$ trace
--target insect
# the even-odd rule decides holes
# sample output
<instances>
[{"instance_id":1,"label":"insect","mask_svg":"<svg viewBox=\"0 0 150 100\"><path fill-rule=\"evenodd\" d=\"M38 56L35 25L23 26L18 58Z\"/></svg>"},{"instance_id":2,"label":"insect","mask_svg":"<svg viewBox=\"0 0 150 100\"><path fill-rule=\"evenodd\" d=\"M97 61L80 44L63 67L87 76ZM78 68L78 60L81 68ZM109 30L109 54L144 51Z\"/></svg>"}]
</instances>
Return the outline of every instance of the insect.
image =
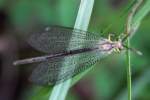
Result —
<instances>
[{"instance_id":1,"label":"insect","mask_svg":"<svg viewBox=\"0 0 150 100\"><path fill-rule=\"evenodd\" d=\"M123 43L128 36L127 35L124 39L120 39L117 41L111 41L110 37L107 39L101 37L96 33L92 33L85 31L63 27L48 27L43 31L31 34L27 40L28 43L34 48L42 52L46 53L46 55L42 56L34 57L20 60L14 61L13 65L19 65L23 64L36 63L38 64L36 68L34 70L31 75L30 80L35 83L45 85L52 85L57 84L77 75L78 74L84 71L89 68L98 61L102 58L112 53L113 52L119 52L125 48L130 49L137 52L137 53L141 53L140 52L126 46Z\"/></svg>"}]
</instances>

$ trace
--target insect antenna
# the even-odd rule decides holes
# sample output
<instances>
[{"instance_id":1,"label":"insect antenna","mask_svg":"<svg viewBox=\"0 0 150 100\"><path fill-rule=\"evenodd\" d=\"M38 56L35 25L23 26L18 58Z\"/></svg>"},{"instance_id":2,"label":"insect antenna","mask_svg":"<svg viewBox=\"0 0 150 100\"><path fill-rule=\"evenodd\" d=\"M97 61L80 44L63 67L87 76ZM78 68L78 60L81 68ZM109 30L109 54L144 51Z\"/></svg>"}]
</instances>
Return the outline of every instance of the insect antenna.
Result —
<instances>
[{"instance_id":1,"label":"insect antenna","mask_svg":"<svg viewBox=\"0 0 150 100\"><path fill-rule=\"evenodd\" d=\"M121 40L122 44L130 35L131 34L128 34L124 36Z\"/></svg>"},{"instance_id":2,"label":"insect antenna","mask_svg":"<svg viewBox=\"0 0 150 100\"><path fill-rule=\"evenodd\" d=\"M126 45L122 43L126 41L125 40L131 35L129 34L128 34L126 35L121 39L122 45L122 46L131 51L137 54L138 55L142 56L144 54L142 52L134 48L130 47L129 47Z\"/></svg>"},{"instance_id":3,"label":"insect antenna","mask_svg":"<svg viewBox=\"0 0 150 100\"><path fill-rule=\"evenodd\" d=\"M122 43L123 47L124 47L129 50L137 54L138 55L142 56L144 54L142 52L134 48L129 47L123 44Z\"/></svg>"}]
</instances>

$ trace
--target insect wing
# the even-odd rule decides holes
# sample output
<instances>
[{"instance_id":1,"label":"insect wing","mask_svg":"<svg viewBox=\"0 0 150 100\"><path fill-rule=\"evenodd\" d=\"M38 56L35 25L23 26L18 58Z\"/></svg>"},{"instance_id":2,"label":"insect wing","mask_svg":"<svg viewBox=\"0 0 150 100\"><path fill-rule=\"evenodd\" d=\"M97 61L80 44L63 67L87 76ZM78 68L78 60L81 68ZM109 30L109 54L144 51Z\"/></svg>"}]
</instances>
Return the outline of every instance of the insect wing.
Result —
<instances>
[{"instance_id":1,"label":"insect wing","mask_svg":"<svg viewBox=\"0 0 150 100\"><path fill-rule=\"evenodd\" d=\"M35 70L33 72L30 78L31 81L37 84L46 85L50 85L58 84L72 77L73 77L89 68L90 67L94 64L100 59L107 55L106 53L100 52L97 50L95 51L90 52L86 53L78 54L72 56L68 56L64 58L57 59L54 61L50 61L44 62L39 64Z\"/></svg>"},{"instance_id":2,"label":"insect wing","mask_svg":"<svg viewBox=\"0 0 150 100\"><path fill-rule=\"evenodd\" d=\"M48 27L43 31L41 31L33 33L29 36L28 40L27 40L30 45L34 48L40 51L47 53L57 53L61 51L71 50L83 48L91 47L95 45L98 42L99 38L98 34L94 33L91 33L84 31L76 29L69 28L63 27ZM69 44L69 49L68 47Z\"/></svg>"}]
</instances>

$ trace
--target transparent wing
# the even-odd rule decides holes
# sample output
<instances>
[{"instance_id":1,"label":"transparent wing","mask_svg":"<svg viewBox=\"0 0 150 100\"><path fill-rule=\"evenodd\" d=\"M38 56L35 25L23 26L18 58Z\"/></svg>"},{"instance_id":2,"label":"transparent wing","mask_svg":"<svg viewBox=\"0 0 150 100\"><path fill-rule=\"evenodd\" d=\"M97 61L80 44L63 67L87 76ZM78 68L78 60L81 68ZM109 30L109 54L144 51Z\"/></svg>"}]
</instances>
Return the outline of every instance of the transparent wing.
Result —
<instances>
[{"instance_id":1,"label":"transparent wing","mask_svg":"<svg viewBox=\"0 0 150 100\"><path fill-rule=\"evenodd\" d=\"M66 80L77 75L78 74L84 71L90 67L94 64L101 58L107 55L106 53L102 52L98 51L94 51L86 53L79 54L71 56L65 57L65 59L63 58L58 59L51 61L44 62L38 65L33 72L30 78L31 81L37 84L48 85L53 84L57 84Z\"/></svg>"},{"instance_id":2,"label":"transparent wing","mask_svg":"<svg viewBox=\"0 0 150 100\"><path fill-rule=\"evenodd\" d=\"M56 53L62 51L77 49L85 47L91 47L95 44L97 43L100 38L100 36L99 35L95 33L91 33L84 31L76 29L69 28L63 27L48 27L44 30L33 33L29 36L28 40L27 40L30 45L34 48L40 51L47 53ZM69 43L70 43L71 47L67 49Z\"/></svg>"}]
</instances>

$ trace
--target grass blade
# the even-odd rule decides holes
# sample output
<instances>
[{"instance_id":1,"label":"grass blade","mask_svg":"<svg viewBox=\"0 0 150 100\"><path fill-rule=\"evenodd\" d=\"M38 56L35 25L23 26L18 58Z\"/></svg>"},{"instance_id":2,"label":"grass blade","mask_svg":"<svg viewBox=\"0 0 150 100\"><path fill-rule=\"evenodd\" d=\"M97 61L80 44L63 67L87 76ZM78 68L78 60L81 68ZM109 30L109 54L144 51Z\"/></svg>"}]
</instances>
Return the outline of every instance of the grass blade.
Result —
<instances>
[{"instance_id":1,"label":"grass blade","mask_svg":"<svg viewBox=\"0 0 150 100\"><path fill-rule=\"evenodd\" d=\"M90 19L90 17L91 15L94 2L94 0L81 0L80 6L79 9L76 20L74 27L75 28L83 30L87 30ZM70 79L62 83L55 86L54 87L51 94L49 98L49 100L64 100L71 85L71 83L72 79ZM72 60L70 59L64 59L67 60ZM69 49L69 46L68 47Z\"/></svg>"},{"instance_id":2,"label":"grass blade","mask_svg":"<svg viewBox=\"0 0 150 100\"><path fill-rule=\"evenodd\" d=\"M133 17L133 22L132 27L138 27L140 24L143 18L148 14L150 10L150 5L149 7L150 3L150 0L144 0L143 5L138 11L135 15L134 19Z\"/></svg>"}]
</instances>

